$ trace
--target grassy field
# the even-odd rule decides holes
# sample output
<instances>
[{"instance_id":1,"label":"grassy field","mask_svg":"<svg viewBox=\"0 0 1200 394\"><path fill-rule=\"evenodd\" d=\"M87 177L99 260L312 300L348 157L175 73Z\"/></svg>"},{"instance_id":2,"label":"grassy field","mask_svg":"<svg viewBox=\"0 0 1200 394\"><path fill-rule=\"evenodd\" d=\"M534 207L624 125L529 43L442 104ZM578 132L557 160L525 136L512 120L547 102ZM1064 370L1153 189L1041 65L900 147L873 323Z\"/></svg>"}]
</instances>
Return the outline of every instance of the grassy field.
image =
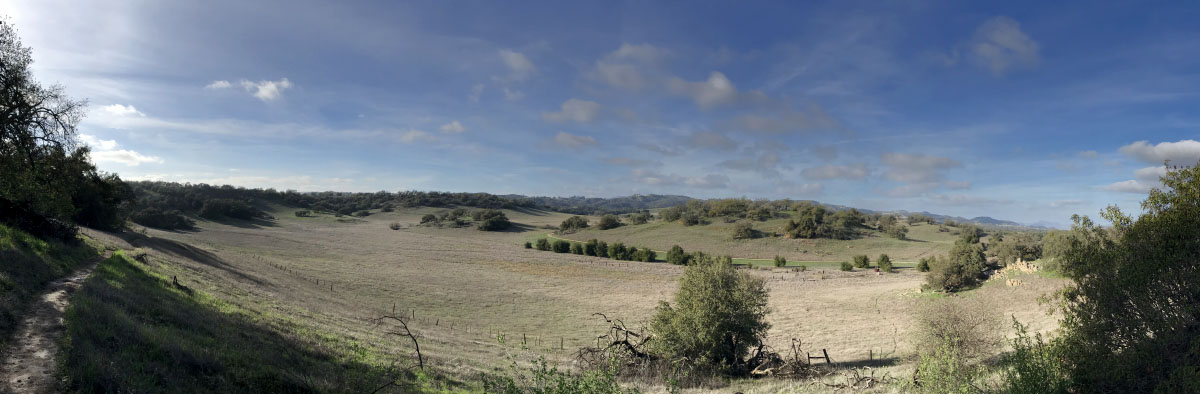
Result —
<instances>
[{"instance_id":1,"label":"grassy field","mask_svg":"<svg viewBox=\"0 0 1200 394\"><path fill-rule=\"evenodd\" d=\"M422 207L358 218L323 216L300 218L283 209L273 213L278 220L254 224L201 221L196 232L145 231L146 236L94 234L101 241L144 250L153 264L124 263L125 278L140 270L161 285L170 276L209 298L186 304L188 308L224 311L238 328L245 320L313 350L338 363L358 363L373 368L385 359L407 359L412 350L404 340L386 335L371 320L395 308L411 317L426 361L451 382L472 382L481 374L505 365L512 355L542 354L567 366L577 348L593 343L606 326L592 314L600 311L637 326L646 322L660 300L670 301L683 268L660 263L623 262L600 258L523 249L523 242L543 236L569 215L538 211L506 212L517 228L504 232L483 232L470 228L417 227L421 215L442 210ZM810 249L787 256L789 260L805 261L809 269L803 273L788 269L758 269L749 272L766 279L771 293L769 345L783 350L796 337L809 350L827 349L836 362L888 366L901 372L908 367L913 308L930 297L918 292L924 276L908 268L889 275L860 270L844 272L811 261L834 258L794 240L715 241L728 235L716 226L701 232L666 223L570 234L575 239L628 236L627 243L664 250L677 243L689 249L736 256L769 258L788 245ZM1055 319L1040 312L1036 299L1063 281L1031 275L1022 287L986 286L967 295L995 299L997 313L1014 314L1042 330L1052 329ZM900 260L911 259L952 238L918 226L910 233L921 242L870 238L851 241L846 255L887 252ZM754 387L778 387L777 383L734 382L744 392L764 392ZM240 345L253 347L256 340L276 340L254 330ZM674 242L668 234L693 234L689 240ZM337 382L338 376L325 378L319 370L310 379ZM163 294L164 305L175 305L177 295ZM391 222L400 224L400 230L388 229ZM703 245L708 236L714 245Z\"/></svg>"}]
</instances>

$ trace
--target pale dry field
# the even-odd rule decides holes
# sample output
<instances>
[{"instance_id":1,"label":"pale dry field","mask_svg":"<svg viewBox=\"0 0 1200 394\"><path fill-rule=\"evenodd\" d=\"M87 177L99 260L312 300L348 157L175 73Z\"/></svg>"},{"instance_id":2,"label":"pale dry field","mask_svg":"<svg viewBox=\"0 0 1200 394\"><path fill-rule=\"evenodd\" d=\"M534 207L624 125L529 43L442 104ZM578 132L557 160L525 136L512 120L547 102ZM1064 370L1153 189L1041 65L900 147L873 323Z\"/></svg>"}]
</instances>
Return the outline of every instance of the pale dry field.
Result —
<instances>
[{"instance_id":1,"label":"pale dry field","mask_svg":"<svg viewBox=\"0 0 1200 394\"><path fill-rule=\"evenodd\" d=\"M538 353L565 363L577 348L594 342L606 327L593 313L601 312L636 326L646 323L659 301L670 301L683 268L660 263L619 262L606 259L524 249L521 243L547 231L538 227L559 224L567 215L539 212L508 212L520 229L496 234L468 228L435 228L414 226L422 215L439 209L414 209L356 219L330 217L296 218L288 211L275 212L279 219L268 225L231 225L203 221L196 232L145 231L150 239L133 241L162 263L161 268L184 283L272 319L290 321L279 326L303 334L309 330L343 339L346 344L398 354L408 353L405 341L385 335L369 320L393 309L416 318L413 328L421 337L421 346L427 362L464 379L508 362L505 355ZM766 279L771 292L769 345L783 352L794 337L802 340L806 351L827 349L835 362L863 362L871 353L907 363L911 348L912 314L918 303L932 298L917 291L924 277L912 269L889 275L817 269L807 271L751 270ZM1022 287L986 286L969 296L987 297L1001 313L1013 313L1039 330L1053 329L1055 318L1041 313L1035 299L1061 285L1061 281L1030 275ZM402 225L400 231L387 228L393 221ZM520 353L522 337L530 350Z\"/></svg>"}]
</instances>

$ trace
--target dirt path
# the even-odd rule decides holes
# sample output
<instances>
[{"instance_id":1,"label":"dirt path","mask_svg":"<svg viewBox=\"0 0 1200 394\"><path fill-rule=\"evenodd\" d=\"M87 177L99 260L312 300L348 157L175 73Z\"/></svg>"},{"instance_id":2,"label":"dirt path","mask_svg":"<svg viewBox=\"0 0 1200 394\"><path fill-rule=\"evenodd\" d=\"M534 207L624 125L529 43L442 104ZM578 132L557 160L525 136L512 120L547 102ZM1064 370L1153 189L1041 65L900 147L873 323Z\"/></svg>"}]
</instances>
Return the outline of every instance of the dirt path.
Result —
<instances>
[{"instance_id":1,"label":"dirt path","mask_svg":"<svg viewBox=\"0 0 1200 394\"><path fill-rule=\"evenodd\" d=\"M106 251L104 257L98 257L68 276L52 282L34 302L11 341L11 347L2 353L3 362L0 366L0 393L49 393L57 390L54 373L57 367L55 358L58 354L58 338L65 333L65 328L63 315L69 303L69 295L80 287L99 262L112 254Z\"/></svg>"}]
</instances>

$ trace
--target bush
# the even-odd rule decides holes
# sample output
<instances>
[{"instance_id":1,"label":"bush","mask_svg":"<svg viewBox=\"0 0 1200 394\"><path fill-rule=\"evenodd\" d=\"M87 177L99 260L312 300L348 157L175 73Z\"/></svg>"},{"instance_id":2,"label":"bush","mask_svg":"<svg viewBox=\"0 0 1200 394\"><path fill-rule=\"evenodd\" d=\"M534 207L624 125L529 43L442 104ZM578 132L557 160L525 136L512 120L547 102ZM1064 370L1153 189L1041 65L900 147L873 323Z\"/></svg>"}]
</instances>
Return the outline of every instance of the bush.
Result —
<instances>
[{"instance_id":1,"label":"bush","mask_svg":"<svg viewBox=\"0 0 1200 394\"><path fill-rule=\"evenodd\" d=\"M549 241L545 238L538 238L535 243L535 249L542 251L548 251L551 249Z\"/></svg>"},{"instance_id":2,"label":"bush","mask_svg":"<svg viewBox=\"0 0 1200 394\"><path fill-rule=\"evenodd\" d=\"M882 253L877 260L877 265L881 271L889 273L893 272L893 265L888 255Z\"/></svg>"},{"instance_id":3,"label":"bush","mask_svg":"<svg viewBox=\"0 0 1200 394\"><path fill-rule=\"evenodd\" d=\"M841 271L852 271L853 267L851 263L849 262L841 262L841 263L840 267Z\"/></svg>"},{"instance_id":4,"label":"bush","mask_svg":"<svg viewBox=\"0 0 1200 394\"><path fill-rule=\"evenodd\" d=\"M618 260L630 260L628 257L628 251L623 243L618 242L611 245L608 252L610 258Z\"/></svg>"},{"instance_id":5,"label":"bush","mask_svg":"<svg viewBox=\"0 0 1200 394\"><path fill-rule=\"evenodd\" d=\"M212 199L204 202L199 212L199 216L209 219L219 219L223 217L244 220L251 220L257 218L264 218L265 213L261 212L256 208L242 201L230 199Z\"/></svg>"},{"instance_id":6,"label":"bush","mask_svg":"<svg viewBox=\"0 0 1200 394\"><path fill-rule=\"evenodd\" d=\"M560 226L560 230L565 233L569 233L584 229L589 226L586 218L579 216L572 216L562 222Z\"/></svg>"},{"instance_id":7,"label":"bush","mask_svg":"<svg viewBox=\"0 0 1200 394\"><path fill-rule=\"evenodd\" d=\"M648 212L643 211L638 213L630 214L629 216L629 220L632 224L636 225L647 224L652 217L652 215Z\"/></svg>"},{"instance_id":8,"label":"bush","mask_svg":"<svg viewBox=\"0 0 1200 394\"><path fill-rule=\"evenodd\" d=\"M1060 343L1046 343L1039 332L1030 337L1027 327L1018 322L1014 317L1012 322L1017 335L1010 342L1013 350L1002 358L1000 362L1003 378L1000 392L1017 394L1024 393L1069 393L1069 372L1063 362L1065 354Z\"/></svg>"},{"instance_id":9,"label":"bush","mask_svg":"<svg viewBox=\"0 0 1200 394\"><path fill-rule=\"evenodd\" d=\"M606 230L614 228L621 226L621 223L618 217L614 215L609 214L603 216L600 220L597 226L600 230Z\"/></svg>"},{"instance_id":10,"label":"bush","mask_svg":"<svg viewBox=\"0 0 1200 394\"><path fill-rule=\"evenodd\" d=\"M657 339L648 343L652 351L672 360L686 359L700 365L735 374L747 372L754 367L745 365L745 358L751 347L763 343L769 326L766 320L768 309L767 299L769 294L763 279L739 271L726 261L703 259L688 267L680 280L679 290L674 297L674 305L661 301L649 327Z\"/></svg>"},{"instance_id":11,"label":"bush","mask_svg":"<svg viewBox=\"0 0 1200 394\"><path fill-rule=\"evenodd\" d=\"M601 257L606 257L604 258L610 257L608 253L608 247L607 243L603 241L599 241L596 247L596 256Z\"/></svg>"},{"instance_id":12,"label":"bush","mask_svg":"<svg viewBox=\"0 0 1200 394\"><path fill-rule=\"evenodd\" d=\"M807 270L807 269L806 265L800 265L794 268L802 272Z\"/></svg>"},{"instance_id":13,"label":"bush","mask_svg":"<svg viewBox=\"0 0 1200 394\"><path fill-rule=\"evenodd\" d=\"M919 272L930 272L930 263L931 257L921 257L916 267Z\"/></svg>"},{"instance_id":14,"label":"bush","mask_svg":"<svg viewBox=\"0 0 1200 394\"><path fill-rule=\"evenodd\" d=\"M499 376L484 375L482 380L483 392L501 394L573 394L578 393L601 394L639 394L639 390L635 388L623 388L618 381L619 370L615 364L593 370L588 370L578 374L573 373L568 370L561 370L556 367L551 367L544 357L540 357L531 363L530 367L523 367L513 359L508 373Z\"/></svg>"},{"instance_id":15,"label":"bush","mask_svg":"<svg viewBox=\"0 0 1200 394\"><path fill-rule=\"evenodd\" d=\"M853 258L854 264L854 268L858 268L865 269L870 268L870 260L868 256L864 255L858 255Z\"/></svg>"},{"instance_id":16,"label":"bush","mask_svg":"<svg viewBox=\"0 0 1200 394\"><path fill-rule=\"evenodd\" d=\"M980 361L995 353L1002 343L1002 336L998 328L1000 324L1000 313L995 312L979 299L957 297L932 300L919 308L916 318L917 330L916 346L920 360L915 377L924 392L942 393L976 392L975 383L986 372Z\"/></svg>"},{"instance_id":17,"label":"bush","mask_svg":"<svg viewBox=\"0 0 1200 394\"><path fill-rule=\"evenodd\" d=\"M583 254L589 256L597 256L597 252L598 242L596 239L592 239L583 244Z\"/></svg>"},{"instance_id":18,"label":"bush","mask_svg":"<svg viewBox=\"0 0 1200 394\"><path fill-rule=\"evenodd\" d=\"M979 236L972 236L973 232L965 231L952 249L948 257L940 257L930 262L930 270L927 275L927 285L932 289L952 292L967 289L980 284L986 269L986 259L981 245L977 243L967 243L973 240L978 241Z\"/></svg>"},{"instance_id":19,"label":"bush","mask_svg":"<svg viewBox=\"0 0 1200 394\"><path fill-rule=\"evenodd\" d=\"M552 244L552 250L557 253L570 253L572 243L566 241L560 240L555 240Z\"/></svg>"},{"instance_id":20,"label":"bush","mask_svg":"<svg viewBox=\"0 0 1200 394\"><path fill-rule=\"evenodd\" d=\"M309 210L298 210L294 213L296 217L307 217L311 216L311 211Z\"/></svg>"},{"instance_id":21,"label":"bush","mask_svg":"<svg viewBox=\"0 0 1200 394\"><path fill-rule=\"evenodd\" d=\"M524 244L524 248L527 249L532 249L533 246L532 246L531 242L526 241Z\"/></svg>"},{"instance_id":22,"label":"bush","mask_svg":"<svg viewBox=\"0 0 1200 394\"><path fill-rule=\"evenodd\" d=\"M484 209L486 210L476 211L474 217L476 221L479 221L478 229L482 231L501 231L511 227L511 223L506 216L503 211L494 209Z\"/></svg>"},{"instance_id":23,"label":"bush","mask_svg":"<svg viewBox=\"0 0 1200 394\"><path fill-rule=\"evenodd\" d=\"M646 262L654 262L656 259L656 252L655 252L649 248L642 248L637 251L636 256L634 256L637 261Z\"/></svg>"},{"instance_id":24,"label":"bush","mask_svg":"<svg viewBox=\"0 0 1200 394\"><path fill-rule=\"evenodd\" d=\"M774 263L775 267L782 267L786 266L787 262L787 261L784 257L776 255L774 258Z\"/></svg>"},{"instance_id":25,"label":"bush","mask_svg":"<svg viewBox=\"0 0 1200 394\"><path fill-rule=\"evenodd\" d=\"M423 218L421 219L420 224L428 224L437 223L441 220L435 215L431 214L427 214L421 217Z\"/></svg>"},{"instance_id":26,"label":"bush","mask_svg":"<svg viewBox=\"0 0 1200 394\"><path fill-rule=\"evenodd\" d=\"M688 256L682 248L678 245L674 245L666 254L666 262L675 265L686 265L688 262Z\"/></svg>"},{"instance_id":27,"label":"bush","mask_svg":"<svg viewBox=\"0 0 1200 394\"><path fill-rule=\"evenodd\" d=\"M579 255L583 255L583 249L582 244L578 243L570 243L570 253Z\"/></svg>"},{"instance_id":28,"label":"bush","mask_svg":"<svg viewBox=\"0 0 1200 394\"><path fill-rule=\"evenodd\" d=\"M742 222L734 226L733 233L732 235L733 239L749 239L756 238L757 233L753 228L751 224L746 222Z\"/></svg>"},{"instance_id":29,"label":"bush","mask_svg":"<svg viewBox=\"0 0 1200 394\"><path fill-rule=\"evenodd\" d=\"M401 224L397 222L392 222L389 226L390 229L395 230L400 230L401 228Z\"/></svg>"}]
</instances>

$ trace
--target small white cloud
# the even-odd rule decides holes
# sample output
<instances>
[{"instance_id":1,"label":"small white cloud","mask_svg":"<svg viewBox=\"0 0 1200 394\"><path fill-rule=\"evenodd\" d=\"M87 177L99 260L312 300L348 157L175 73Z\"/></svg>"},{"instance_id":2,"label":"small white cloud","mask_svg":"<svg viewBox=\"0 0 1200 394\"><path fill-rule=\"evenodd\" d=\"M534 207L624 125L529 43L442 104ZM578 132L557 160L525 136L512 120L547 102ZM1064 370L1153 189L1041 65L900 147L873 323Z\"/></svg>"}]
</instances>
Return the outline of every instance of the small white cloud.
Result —
<instances>
[{"instance_id":1,"label":"small white cloud","mask_svg":"<svg viewBox=\"0 0 1200 394\"><path fill-rule=\"evenodd\" d=\"M978 61L987 67L996 75L1001 75L1013 67L1033 67L1039 62L1039 44L1021 30L1019 23L1009 17L1000 16L991 19L982 24L976 31L969 45L972 53Z\"/></svg>"},{"instance_id":2,"label":"small white cloud","mask_svg":"<svg viewBox=\"0 0 1200 394\"><path fill-rule=\"evenodd\" d=\"M232 85L229 81L225 80L216 80L205 86L205 89L214 90L222 89L226 89L232 87Z\"/></svg>"},{"instance_id":3,"label":"small white cloud","mask_svg":"<svg viewBox=\"0 0 1200 394\"><path fill-rule=\"evenodd\" d=\"M935 203L941 205L968 206L989 206L1011 204L1012 200L1001 200L978 196L957 194L953 195L939 194L928 198Z\"/></svg>"},{"instance_id":4,"label":"small white cloud","mask_svg":"<svg viewBox=\"0 0 1200 394\"><path fill-rule=\"evenodd\" d=\"M241 79L240 84L247 92L251 92L255 97L263 101L272 101L281 97L283 91L292 87L293 85L287 78L283 78L278 81L270 81L264 80L256 82Z\"/></svg>"},{"instance_id":5,"label":"small white cloud","mask_svg":"<svg viewBox=\"0 0 1200 394\"><path fill-rule=\"evenodd\" d=\"M1078 206L1085 204L1086 202L1082 200L1058 200L1050 203L1050 206L1054 208L1062 208Z\"/></svg>"},{"instance_id":6,"label":"small white cloud","mask_svg":"<svg viewBox=\"0 0 1200 394\"><path fill-rule=\"evenodd\" d=\"M112 104L102 107L104 111L116 117L143 117L146 115L131 105Z\"/></svg>"},{"instance_id":7,"label":"small white cloud","mask_svg":"<svg viewBox=\"0 0 1200 394\"><path fill-rule=\"evenodd\" d=\"M123 164L127 166L137 166L144 163L161 163L164 161L160 157L144 155L134 151L118 149L120 145L114 140L104 140L88 134L80 134L79 136L81 141L92 149L90 156L93 161L97 163L116 163Z\"/></svg>"},{"instance_id":8,"label":"small white cloud","mask_svg":"<svg viewBox=\"0 0 1200 394\"><path fill-rule=\"evenodd\" d=\"M534 64L523 54L510 50L504 49L499 51L499 55L504 63L510 69L509 79L518 82L523 81L536 71Z\"/></svg>"},{"instance_id":9,"label":"small white cloud","mask_svg":"<svg viewBox=\"0 0 1200 394\"><path fill-rule=\"evenodd\" d=\"M458 121L456 120L449 123L445 124L440 127L440 131L444 133L455 134L461 133L469 130Z\"/></svg>"},{"instance_id":10,"label":"small white cloud","mask_svg":"<svg viewBox=\"0 0 1200 394\"><path fill-rule=\"evenodd\" d=\"M557 112L542 112L542 119L546 121L559 123L569 121L579 123L589 123L595 120L601 109L601 105L596 102L572 98L561 104L561 110Z\"/></svg>"},{"instance_id":11,"label":"small white cloud","mask_svg":"<svg viewBox=\"0 0 1200 394\"><path fill-rule=\"evenodd\" d=\"M1143 194L1149 191L1152 187L1151 185L1145 184L1136 180L1127 180L1125 181L1115 182L1103 187L1104 190L1118 192Z\"/></svg>"},{"instance_id":12,"label":"small white cloud","mask_svg":"<svg viewBox=\"0 0 1200 394\"><path fill-rule=\"evenodd\" d=\"M524 97L524 93L521 91L516 89L512 89L505 87L503 91L506 100L511 101L516 101L520 100Z\"/></svg>"},{"instance_id":13,"label":"small white cloud","mask_svg":"<svg viewBox=\"0 0 1200 394\"><path fill-rule=\"evenodd\" d=\"M403 133L399 136L399 140L404 143L408 144L419 141L433 141L434 137L430 133L420 130L408 130Z\"/></svg>"},{"instance_id":14,"label":"small white cloud","mask_svg":"<svg viewBox=\"0 0 1200 394\"><path fill-rule=\"evenodd\" d=\"M730 180L728 176L721 174L709 174L702 177L687 177L684 181L685 184L692 187L701 188L707 188L711 189L716 188L723 188L727 187Z\"/></svg>"},{"instance_id":15,"label":"small white cloud","mask_svg":"<svg viewBox=\"0 0 1200 394\"><path fill-rule=\"evenodd\" d=\"M1200 162L1200 142L1189 139L1176 142L1163 142L1153 146L1146 141L1138 141L1119 148L1119 152L1147 163L1162 164L1164 160L1170 160L1172 165L1181 165L1190 166Z\"/></svg>"},{"instance_id":16,"label":"small white cloud","mask_svg":"<svg viewBox=\"0 0 1200 394\"><path fill-rule=\"evenodd\" d=\"M485 86L482 84L477 84L472 87L470 94L468 95L468 99L472 102L479 102L480 99L484 91Z\"/></svg>"},{"instance_id":17,"label":"small white cloud","mask_svg":"<svg viewBox=\"0 0 1200 394\"><path fill-rule=\"evenodd\" d=\"M593 137L587 136L574 135L561 131L555 135L553 142L558 145L569 148L576 149L588 145L596 144L596 141Z\"/></svg>"},{"instance_id":18,"label":"small white cloud","mask_svg":"<svg viewBox=\"0 0 1200 394\"><path fill-rule=\"evenodd\" d=\"M668 89L673 93L690 97L699 107L706 109L735 102L738 96L737 88L725 75L714 70L706 81L691 82L675 77L668 82Z\"/></svg>"}]
</instances>

